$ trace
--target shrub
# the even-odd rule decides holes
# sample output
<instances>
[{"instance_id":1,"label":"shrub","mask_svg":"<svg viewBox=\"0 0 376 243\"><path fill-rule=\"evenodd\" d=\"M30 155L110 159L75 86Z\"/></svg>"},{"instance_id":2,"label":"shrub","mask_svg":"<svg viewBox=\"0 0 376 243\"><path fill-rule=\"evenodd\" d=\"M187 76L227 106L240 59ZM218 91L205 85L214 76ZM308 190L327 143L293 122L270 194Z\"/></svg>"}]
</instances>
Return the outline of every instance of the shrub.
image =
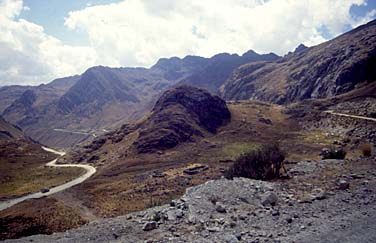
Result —
<instances>
[{"instance_id":1,"label":"shrub","mask_svg":"<svg viewBox=\"0 0 376 243\"><path fill-rule=\"evenodd\" d=\"M259 148L255 150L252 150L241 155L234 163L225 173L225 177L229 179L233 179L235 177L241 177L264 180L276 178L280 176L280 170L283 165L284 155L277 145L264 145Z\"/></svg>"},{"instance_id":2,"label":"shrub","mask_svg":"<svg viewBox=\"0 0 376 243\"><path fill-rule=\"evenodd\" d=\"M330 159L339 159L341 160L345 158L346 156L346 151L342 149L338 149L332 148L330 149L324 149L321 153L322 158L323 160Z\"/></svg>"},{"instance_id":3,"label":"shrub","mask_svg":"<svg viewBox=\"0 0 376 243\"><path fill-rule=\"evenodd\" d=\"M361 149L363 156L370 157L372 154L372 145L370 144L363 144L360 149Z\"/></svg>"}]
</instances>

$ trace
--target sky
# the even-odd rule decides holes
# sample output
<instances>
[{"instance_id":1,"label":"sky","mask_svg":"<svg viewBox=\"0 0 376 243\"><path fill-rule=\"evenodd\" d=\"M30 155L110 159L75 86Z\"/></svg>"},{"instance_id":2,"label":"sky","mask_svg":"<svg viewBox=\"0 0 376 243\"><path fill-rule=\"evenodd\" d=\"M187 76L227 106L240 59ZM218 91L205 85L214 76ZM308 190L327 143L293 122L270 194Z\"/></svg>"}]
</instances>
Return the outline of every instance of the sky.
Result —
<instances>
[{"instance_id":1,"label":"sky","mask_svg":"<svg viewBox=\"0 0 376 243\"><path fill-rule=\"evenodd\" d=\"M56 78L83 73L89 67L99 65L115 67L134 66L150 67L161 57L196 55L207 57L224 52L241 54L251 49L259 53L273 52L282 56L292 50L301 43L312 46L333 38L349 30L376 18L376 0L204 0L44 0L0 0L0 86L20 84L29 84L36 85L49 82Z\"/></svg>"}]
</instances>

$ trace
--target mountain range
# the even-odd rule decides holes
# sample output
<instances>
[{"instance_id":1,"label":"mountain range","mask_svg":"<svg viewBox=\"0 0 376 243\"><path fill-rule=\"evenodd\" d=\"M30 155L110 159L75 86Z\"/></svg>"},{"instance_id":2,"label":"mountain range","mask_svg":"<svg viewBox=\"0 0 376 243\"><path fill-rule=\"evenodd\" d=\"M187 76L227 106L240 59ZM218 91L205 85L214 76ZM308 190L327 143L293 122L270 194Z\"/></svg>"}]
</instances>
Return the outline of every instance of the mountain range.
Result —
<instances>
[{"instance_id":1,"label":"mountain range","mask_svg":"<svg viewBox=\"0 0 376 243\"><path fill-rule=\"evenodd\" d=\"M218 89L230 75L233 70L243 64L254 61L279 59L277 55L273 54L259 55L251 50L241 56L235 54L231 55L226 53L216 55L211 58L205 58L194 56L188 56L182 59L175 57L167 59L163 58L150 68L112 68L100 66L90 68L82 74L72 77L58 79L48 84L35 87L25 86L16 86L4 87L0 89L0 94L7 94L0 99L0 103L7 105L2 114L7 120L19 126L32 138L46 145L57 147L70 147L122 124L140 118L150 110L160 94L169 87L187 84L209 89L212 93L216 93Z\"/></svg>"},{"instance_id":2,"label":"mountain range","mask_svg":"<svg viewBox=\"0 0 376 243\"><path fill-rule=\"evenodd\" d=\"M300 46L282 58L272 53L260 55L251 50L241 55L222 53L209 58L194 56L187 56L182 59L176 57L170 58L161 58L152 68L112 68L100 66L90 68L81 75L58 79L46 85L34 86L9 86L0 88L0 100L2 115L6 120L20 127L33 139L47 145L66 148L95 137L123 124L140 118L150 110L160 94L168 88L185 84L200 87L220 96L226 100L237 100L252 99L284 104L315 98L325 98L345 93L375 80L376 76L374 65L376 61L376 20L359 27L332 40L313 47Z\"/></svg>"}]
</instances>

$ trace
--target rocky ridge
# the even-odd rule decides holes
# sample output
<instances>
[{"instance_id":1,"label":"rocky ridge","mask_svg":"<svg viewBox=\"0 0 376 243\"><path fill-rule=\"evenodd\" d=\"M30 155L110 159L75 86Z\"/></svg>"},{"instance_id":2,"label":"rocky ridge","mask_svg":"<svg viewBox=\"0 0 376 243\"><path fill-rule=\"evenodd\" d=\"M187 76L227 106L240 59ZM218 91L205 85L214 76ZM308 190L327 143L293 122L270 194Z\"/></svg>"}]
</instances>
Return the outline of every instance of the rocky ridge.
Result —
<instances>
[{"instance_id":1,"label":"rocky ridge","mask_svg":"<svg viewBox=\"0 0 376 243\"><path fill-rule=\"evenodd\" d=\"M330 97L348 92L356 88L358 84L365 82L373 82L376 78L376 74L373 65L376 59L376 19L366 24L359 27L334 39L316 46L308 48L299 48L293 53L275 61L271 62L255 62L244 65L235 70L231 76L220 89L221 96L227 100L255 99L283 104L290 103L312 98L323 98Z\"/></svg>"}]
</instances>

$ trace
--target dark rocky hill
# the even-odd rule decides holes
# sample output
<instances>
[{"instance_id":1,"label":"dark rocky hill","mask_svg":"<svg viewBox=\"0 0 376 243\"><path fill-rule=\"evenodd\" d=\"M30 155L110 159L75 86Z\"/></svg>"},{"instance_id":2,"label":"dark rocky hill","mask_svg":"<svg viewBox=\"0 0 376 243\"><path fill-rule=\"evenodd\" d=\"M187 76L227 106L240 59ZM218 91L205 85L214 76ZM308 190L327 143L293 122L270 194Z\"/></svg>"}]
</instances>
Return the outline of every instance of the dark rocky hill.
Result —
<instances>
[{"instance_id":1,"label":"dark rocky hill","mask_svg":"<svg viewBox=\"0 0 376 243\"><path fill-rule=\"evenodd\" d=\"M259 62L246 64L237 69L221 88L221 94L226 100L241 99L255 99L280 103L289 103L312 98L322 98L329 97L345 93L356 88L359 83L366 82L373 82L376 78L376 71L375 67L376 59L376 19L365 25L359 27L332 40L316 46L308 48L299 48L293 53L273 62Z\"/></svg>"},{"instance_id":2,"label":"dark rocky hill","mask_svg":"<svg viewBox=\"0 0 376 243\"><path fill-rule=\"evenodd\" d=\"M192 140L193 136L204 136L205 132L215 133L218 127L222 125L230 119L231 115L224 101L217 96L213 96L205 90L188 86L182 86L166 91L159 99L153 109L151 114L147 120L140 125L140 134L135 143L137 150L142 153L147 152L166 149L174 147L180 143L187 141Z\"/></svg>"}]
</instances>

